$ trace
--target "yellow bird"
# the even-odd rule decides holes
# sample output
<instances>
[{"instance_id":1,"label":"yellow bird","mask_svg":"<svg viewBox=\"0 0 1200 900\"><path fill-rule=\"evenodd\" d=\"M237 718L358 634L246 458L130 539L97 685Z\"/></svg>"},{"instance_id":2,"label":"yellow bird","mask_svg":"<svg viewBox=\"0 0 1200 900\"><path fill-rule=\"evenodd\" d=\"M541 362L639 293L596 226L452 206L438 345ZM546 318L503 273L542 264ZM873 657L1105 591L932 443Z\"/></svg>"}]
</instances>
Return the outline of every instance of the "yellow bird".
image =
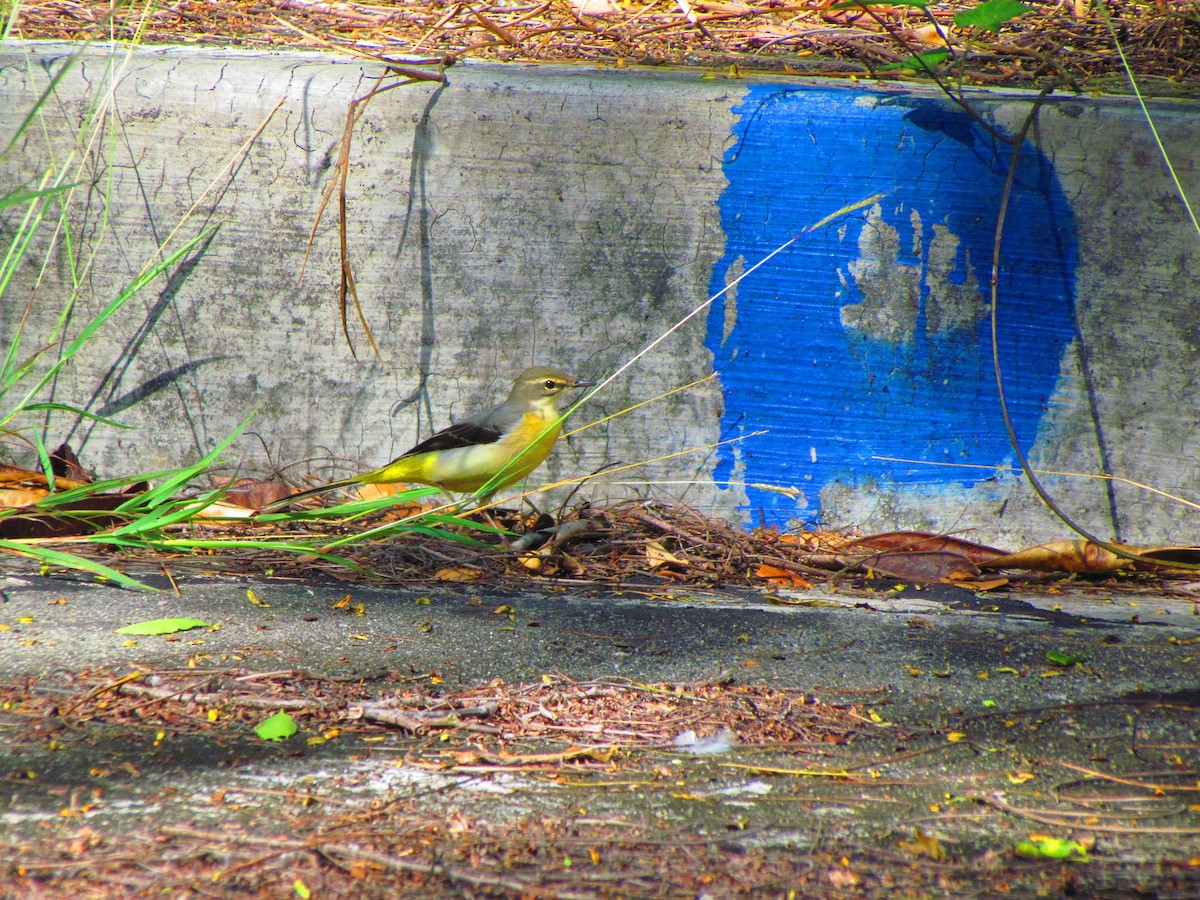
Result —
<instances>
[{"instance_id":1,"label":"yellow bird","mask_svg":"<svg viewBox=\"0 0 1200 900\"><path fill-rule=\"evenodd\" d=\"M276 510L306 498L353 485L403 482L436 486L447 492L475 492L487 486L485 500L497 491L528 476L546 459L561 433L561 415L557 407L557 397L568 389L592 387L594 382L580 381L558 369L532 366L518 375L506 400L494 408L447 427L379 469L291 495L264 507L264 513Z\"/></svg>"}]
</instances>

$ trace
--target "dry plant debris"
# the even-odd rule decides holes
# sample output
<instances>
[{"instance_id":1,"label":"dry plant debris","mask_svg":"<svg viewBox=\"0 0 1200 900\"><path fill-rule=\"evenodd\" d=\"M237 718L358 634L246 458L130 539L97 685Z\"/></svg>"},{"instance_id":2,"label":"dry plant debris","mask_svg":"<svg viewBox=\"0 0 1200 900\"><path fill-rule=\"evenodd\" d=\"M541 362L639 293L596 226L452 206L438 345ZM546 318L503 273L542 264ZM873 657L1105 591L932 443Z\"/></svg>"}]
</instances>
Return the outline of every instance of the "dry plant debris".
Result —
<instances>
[{"instance_id":1,"label":"dry plant debris","mask_svg":"<svg viewBox=\"0 0 1200 900\"><path fill-rule=\"evenodd\" d=\"M640 684L621 679L582 683L549 674L536 684L510 685L499 679L469 691L443 691L435 674L407 678L391 675L398 687L386 692L360 678L334 678L301 671L252 672L240 669L162 671L134 671L120 678L86 671L74 677L66 697L57 689L42 692L36 682L0 688L0 702L7 716L30 723L22 732L27 739L55 733L87 741L89 730L132 726L145 732L168 729L173 736L189 734L253 739L254 726L273 712L286 711L296 719L310 744L395 730L420 738L409 750L410 761L442 770L472 766L532 767L553 770L565 763L606 765L631 751L675 750L679 734L726 735L728 749L785 750L824 759L830 751L883 732L861 707L831 705L806 692L755 685L721 684ZM849 779L842 750L836 774ZM904 739L892 726L887 741Z\"/></svg>"},{"instance_id":2,"label":"dry plant debris","mask_svg":"<svg viewBox=\"0 0 1200 900\"><path fill-rule=\"evenodd\" d=\"M521 62L570 62L613 66L694 65L750 71L843 76L893 74L879 69L946 45L938 30L965 59L967 82L1019 84L1050 78L1080 84L1124 72L1104 13L1106 9L1135 75L1191 82L1200 77L1200 11L1188 0L1089 2L1085 0L1030 3L1031 11L996 32L956 27L953 15L979 5L971 0L929 4L937 25L913 5L855 7L823 0L750 3L701 0L656 0L629 3L612 0L548 0L529 2L326 3L313 0L252 0L248 2L179 2L160 7L109 4L108 0L31 0L22 4L16 33L22 37L73 40L131 40L255 48L310 47L401 61L423 58L450 61L466 58Z\"/></svg>"},{"instance_id":3,"label":"dry plant debris","mask_svg":"<svg viewBox=\"0 0 1200 900\"><path fill-rule=\"evenodd\" d=\"M1182 896L1197 885L1197 868L1185 858L1139 861L1114 855L1112 842L1137 836L1179 840L1197 833L1185 809L1195 798L1195 771L1187 768L1116 774L1103 759L1088 767L1044 758L998 779L947 768L935 754L923 777L903 776L903 766L948 745L943 734L912 734L876 723L854 705L829 705L801 692L729 683L641 684L620 680L579 682L553 675L533 684L489 683L461 691L446 690L430 675L365 683L300 671L256 672L227 668L111 675L100 671L0 686L0 711L12 748L57 742L62 757L92 770L56 780L81 787L61 793L58 819L36 833L0 837L0 869L7 885L24 897L186 894L206 897L256 891L260 896L396 896L397 892L569 897L670 896L900 896L955 895L1064 896L1098 887L1126 897L1143 883ZM278 709L289 709L304 724L287 755L320 753L323 746L355 742L368 749L387 732L398 738L382 753L403 765L450 777L449 787L383 791L364 803L332 791L336 773L279 790L233 783L207 797L177 798L193 810L207 808L209 819L152 818L123 834L89 825L92 810L124 796L121 784L173 767L163 756L175 745L206 738L209 755L246 756L253 722ZM962 793L968 806L934 805L914 825L856 848L799 849L734 818L716 831L682 827L651 812L664 807L711 806L712 769L733 765L780 785L775 798L802 819L813 807L909 804L920 787L939 799ZM509 778L515 773L557 789L581 789L569 815L478 815L455 791L465 780ZM989 746L988 727L1008 735L1089 709L1087 703L1010 712L1012 722L967 716L961 723L981 746ZM733 731L732 749L684 770L667 764L679 728ZM1188 734L1190 710L1173 703L1133 704L1143 715L1174 716L1173 735ZM1034 850L1064 846L1086 867L1020 856L1025 843ZM8 790L17 793L48 777L16 768L0 772ZM362 713L373 705L404 711L411 722L384 726ZM981 820L993 826L990 850L963 844L963 827L979 830ZM600 799L609 791L633 795L636 803L617 815ZM1055 785L1032 793L1026 780L1049 777ZM1129 704L1111 709L1114 723L1129 713ZM1026 834L1017 851L999 849Z\"/></svg>"},{"instance_id":4,"label":"dry plant debris","mask_svg":"<svg viewBox=\"0 0 1200 900\"><path fill-rule=\"evenodd\" d=\"M304 579L320 573L344 580L366 579L409 584L477 581L502 588L528 585L635 588L669 592L673 588L755 588L771 590L774 603L805 602L794 595L819 585L886 590L898 582L910 584L946 583L981 593L1017 582L1029 588L1052 584L1073 573L1108 579L1106 586L1166 590L1172 584L1189 596L1191 573L1172 569L1171 563L1200 563L1200 549L1183 547L1131 548L1165 560L1161 565L1137 565L1083 540L1063 540L1025 549L1016 554L948 536L916 532L893 532L864 536L851 531L779 531L773 527L747 530L688 508L647 501L626 501L606 506L581 505L555 516L493 509L494 522L516 536L503 540L469 531L465 535L491 542L469 545L410 533L341 548L340 552L362 567L362 572L270 552L249 552L204 557L155 555L156 562L182 574L197 568L250 576L269 570L275 577ZM195 525L196 536L298 539L318 534L339 535L343 529L329 521L294 524L285 528L257 524L252 519ZM392 517L415 513L409 508Z\"/></svg>"},{"instance_id":5,"label":"dry plant debris","mask_svg":"<svg viewBox=\"0 0 1200 900\"><path fill-rule=\"evenodd\" d=\"M410 501L343 522L335 517L259 520L258 509L266 502L288 494L289 486L277 480L227 482L224 497L189 521L169 526L170 533L194 545L168 551L161 542L107 551L87 540L97 532L117 528L126 520L116 509L149 489L141 482L120 493L100 493L48 511L33 504L47 499L44 475L10 466L0 470L0 538L57 547L125 573L144 574L148 566L169 577L200 572L305 579L318 575L411 584L480 581L499 587L529 584L644 588L648 589L754 587L776 591L775 602L807 602L794 595L815 585L886 589L894 584L951 584L979 594L1019 581L1029 588L1070 575L1110 578L1109 588L1149 588L1192 596L1191 572L1200 565L1200 547L1119 545L1132 559L1085 540L1059 540L1011 553L954 536L905 530L863 536L851 531L784 531L763 527L749 531L687 508L648 501L627 501L604 506L583 504L551 514L498 509L473 516L487 531L474 530L462 517L445 525L443 534L465 540L436 540L426 531L403 531L378 539L348 540L337 553L358 569L272 546L313 547L442 509ZM7 552L5 558L18 566L37 563ZM361 499L387 499L387 492L372 488Z\"/></svg>"}]
</instances>

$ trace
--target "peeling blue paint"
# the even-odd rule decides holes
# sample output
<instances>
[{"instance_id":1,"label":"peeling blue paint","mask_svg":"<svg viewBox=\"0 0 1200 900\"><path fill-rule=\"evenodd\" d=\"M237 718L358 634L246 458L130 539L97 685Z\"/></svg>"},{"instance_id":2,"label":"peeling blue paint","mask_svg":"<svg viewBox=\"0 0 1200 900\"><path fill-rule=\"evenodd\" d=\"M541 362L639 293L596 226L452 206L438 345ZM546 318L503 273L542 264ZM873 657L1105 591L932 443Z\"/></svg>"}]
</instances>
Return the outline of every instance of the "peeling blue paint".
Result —
<instances>
[{"instance_id":1,"label":"peeling blue paint","mask_svg":"<svg viewBox=\"0 0 1200 900\"><path fill-rule=\"evenodd\" d=\"M727 248L713 275L712 292L803 229L842 207L885 192L879 204L806 236L739 284L734 294L716 303L709 314L707 342L725 393L725 437L768 428L768 433L725 449L713 477L747 484L747 518L775 524L819 520L819 491L834 482L855 487L894 485L933 494L940 486L970 484L992 475L985 470L914 466L876 460L876 455L997 467L1012 460L992 372L988 301L994 227L1012 149L996 142L948 101L869 94L841 89L752 86L735 112L741 115L723 163L729 184L718 202ZM1033 443L1060 373L1061 353L1075 335L1073 288L1077 253L1074 216L1048 161L1035 147L1025 146L1009 207L1002 256L998 343L1010 413L1026 452ZM758 487L754 484L800 489L802 496Z\"/></svg>"}]
</instances>

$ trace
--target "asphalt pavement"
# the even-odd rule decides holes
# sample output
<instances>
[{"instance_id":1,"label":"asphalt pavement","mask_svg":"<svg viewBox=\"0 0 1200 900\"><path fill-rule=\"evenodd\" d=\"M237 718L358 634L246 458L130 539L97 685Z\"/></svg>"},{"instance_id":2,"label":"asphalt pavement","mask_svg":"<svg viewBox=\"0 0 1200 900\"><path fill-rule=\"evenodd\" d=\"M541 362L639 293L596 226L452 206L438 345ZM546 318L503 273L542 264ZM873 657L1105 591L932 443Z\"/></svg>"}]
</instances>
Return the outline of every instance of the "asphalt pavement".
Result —
<instances>
[{"instance_id":1,"label":"asphalt pavement","mask_svg":"<svg viewBox=\"0 0 1200 900\"><path fill-rule=\"evenodd\" d=\"M853 710L906 736L879 753L874 775L909 785L901 789L764 777L748 765L798 766L790 750L733 743L716 757L694 756L666 744L653 754L677 767L680 785L698 781L721 802L678 808L680 792L588 796L611 817L643 816L647 809L696 835L720 831L723 840L814 853L833 844L849 855L874 853L927 827L971 861L1037 830L1090 838L1091 863L1080 866L1074 889L1123 890L1122 872L1164 892L1199 889L1200 813L1195 797L1200 616L1186 588L1167 594L1069 581L1050 591L975 594L955 587L858 592L822 589L784 594L552 585L502 591L477 583L424 586L374 586L195 577L174 590L135 592L107 585L20 574L0 582L0 683L79 698L77 684L142 672L298 671L386 686L408 679L431 681L449 694L500 680L511 685L558 681L659 685L764 685ZM9 844L71 834L80 826L113 835L144 825L230 828L230 816L252 829L296 785L351 806L417 791L443 815L442 789L455 785L456 809L503 823L536 814L564 816L579 800L572 790L513 772L467 779L402 763L413 736L399 731L365 753L357 740L263 743L247 733L235 741L192 732L146 745L118 732L39 734L41 725L8 709L0 719L9 736L0 766L8 785L0 806ZM1002 809L1040 807L1051 822L1082 822L1054 791L1081 778L1071 765L1091 771L1087 784L1125 783L1121 790L1170 800L1152 822L1126 809L1108 808L1085 828L1053 828ZM166 616L196 618L209 626L165 636L129 637L117 628ZM97 799L76 818L63 818L64 798L83 792ZM235 813L208 800L244 791ZM740 815L754 823L741 839L727 832ZM806 803L803 820L773 792ZM1141 780L1183 792L1129 786Z\"/></svg>"}]
</instances>

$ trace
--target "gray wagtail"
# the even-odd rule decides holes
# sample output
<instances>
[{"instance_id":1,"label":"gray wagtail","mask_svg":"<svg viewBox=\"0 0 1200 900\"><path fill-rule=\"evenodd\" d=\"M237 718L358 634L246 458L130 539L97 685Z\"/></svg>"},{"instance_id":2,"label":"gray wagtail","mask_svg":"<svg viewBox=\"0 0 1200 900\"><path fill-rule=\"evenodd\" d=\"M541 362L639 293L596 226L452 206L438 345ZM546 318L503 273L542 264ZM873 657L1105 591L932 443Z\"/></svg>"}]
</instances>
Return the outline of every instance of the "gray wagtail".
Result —
<instances>
[{"instance_id":1,"label":"gray wagtail","mask_svg":"<svg viewBox=\"0 0 1200 900\"><path fill-rule=\"evenodd\" d=\"M274 511L306 498L353 485L392 483L414 483L435 486L447 492L474 492L487 488L485 500L497 491L525 478L545 460L561 433L562 416L557 407L557 397L567 390L594 386L594 382L580 381L558 369L532 366L518 375L506 400L498 406L443 429L379 469L297 493L265 506L263 512Z\"/></svg>"}]
</instances>

